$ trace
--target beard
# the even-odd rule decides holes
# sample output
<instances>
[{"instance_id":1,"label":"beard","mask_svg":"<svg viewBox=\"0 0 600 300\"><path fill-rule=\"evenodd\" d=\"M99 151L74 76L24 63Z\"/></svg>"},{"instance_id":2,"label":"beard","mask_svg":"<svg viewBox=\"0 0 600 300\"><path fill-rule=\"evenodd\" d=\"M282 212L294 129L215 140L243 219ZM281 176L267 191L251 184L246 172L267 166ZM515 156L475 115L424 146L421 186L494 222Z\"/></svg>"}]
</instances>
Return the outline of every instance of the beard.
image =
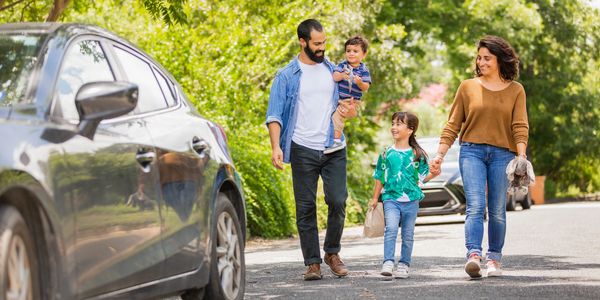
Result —
<instances>
[{"instance_id":1,"label":"beard","mask_svg":"<svg viewBox=\"0 0 600 300\"><path fill-rule=\"evenodd\" d=\"M304 51L311 60L317 63L321 63L324 61L325 57L324 52L326 52L322 50L312 51L309 46L305 46L307 47L304 47ZM319 56L316 54L320 54L320 56Z\"/></svg>"}]
</instances>

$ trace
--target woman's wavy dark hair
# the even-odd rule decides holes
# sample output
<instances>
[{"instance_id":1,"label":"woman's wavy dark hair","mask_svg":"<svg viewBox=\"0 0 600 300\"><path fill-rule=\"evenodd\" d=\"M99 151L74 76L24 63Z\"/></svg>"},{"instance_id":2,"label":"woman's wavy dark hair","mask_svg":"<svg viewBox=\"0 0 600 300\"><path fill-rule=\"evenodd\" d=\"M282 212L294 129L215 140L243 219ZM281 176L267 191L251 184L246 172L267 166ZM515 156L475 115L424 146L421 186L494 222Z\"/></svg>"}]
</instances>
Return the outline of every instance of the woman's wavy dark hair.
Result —
<instances>
[{"instance_id":1,"label":"woman's wavy dark hair","mask_svg":"<svg viewBox=\"0 0 600 300\"><path fill-rule=\"evenodd\" d=\"M488 49L491 53L497 57L500 75L502 79L509 81L517 79L519 75L519 58L512 46L505 40L497 36L488 35L479 40L477 50L484 48ZM477 77L482 76L479 66L475 62L475 73Z\"/></svg>"},{"instance_id":2,"label":"woman's wavy dark hair","mask_svg":"<svg viewBox=\"0 0 600 300\"><path fill-rule=\"evenodd\" d=\"M415 114L408 112L395 112L392 116L392 122L399 121L405 124L409 129L413 130L409 138L409 144L415 152L415 156L414 161L417 162L423 157L427 161L428 158L426 153L416 140L416 132L418 128L419 124L419 119Z\"/></svg>"}]
</instances>

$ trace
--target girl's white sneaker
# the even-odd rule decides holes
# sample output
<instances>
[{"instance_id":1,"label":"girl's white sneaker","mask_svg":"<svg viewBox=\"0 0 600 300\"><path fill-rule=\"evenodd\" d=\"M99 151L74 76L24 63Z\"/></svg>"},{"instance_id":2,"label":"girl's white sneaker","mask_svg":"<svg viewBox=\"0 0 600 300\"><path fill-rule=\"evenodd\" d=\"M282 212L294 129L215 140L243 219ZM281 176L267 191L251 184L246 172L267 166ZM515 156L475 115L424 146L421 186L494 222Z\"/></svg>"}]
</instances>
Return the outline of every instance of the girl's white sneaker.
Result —
<instances>
[{"instance_id":1,"label":"girl's white sneaker","mask_svg":"<svg viewBox=\"0 0 600 300\"><path fill-rule=\"evenodd\" d=\"M409 266L406 265L402 263L399 263L397 267L396 272L394 272L394 277L397 278L404 279L409 277Z\"/></svg>"},{"instance_id":2,"label":"girl's white sneaker","mask_svg":"<svg viewBox=\"0 0 600 300\"><path fill-rule=\"evenodd\" d=\"M394 267L394 263L395 262L387 260L389 261L384 262L381 269L381 275L386 276L392 276L392 274Z\"/></svg>"}]
</instances>

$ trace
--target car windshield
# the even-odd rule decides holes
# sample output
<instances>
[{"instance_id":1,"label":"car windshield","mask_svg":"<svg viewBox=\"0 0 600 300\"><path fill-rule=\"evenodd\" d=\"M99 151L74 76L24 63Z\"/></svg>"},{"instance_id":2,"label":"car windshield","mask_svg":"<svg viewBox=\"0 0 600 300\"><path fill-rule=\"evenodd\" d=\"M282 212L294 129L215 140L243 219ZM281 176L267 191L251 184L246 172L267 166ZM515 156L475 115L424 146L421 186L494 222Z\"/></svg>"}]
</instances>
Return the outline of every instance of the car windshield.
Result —
<instances>
[{"instance_id":1,"label":"car windshield","mask_svg":"<svg viewBox=\"0 0 600 300\"><path fill-rule=\"evenodd\" d=\"M435 158L439 144L439 139L426 138L422 140L418 140L419 145L425 150L430 158ZM449 149L444 158L444 162L458 162L459 151L460 147L456 141L450 149Z\"/></svg>"},{"instance_id":2,"label":"car windshield","mask_svg":"<svg viewBox=\"0 0 600 300\"><path fill-rule=\"evenodd\" d=\"M42 36L38 34L22 33L0 33L0 106L5 106L18 101L23 98L33 68L37 60L40 47L41 46Z\"/></svg>"}]
</instances>

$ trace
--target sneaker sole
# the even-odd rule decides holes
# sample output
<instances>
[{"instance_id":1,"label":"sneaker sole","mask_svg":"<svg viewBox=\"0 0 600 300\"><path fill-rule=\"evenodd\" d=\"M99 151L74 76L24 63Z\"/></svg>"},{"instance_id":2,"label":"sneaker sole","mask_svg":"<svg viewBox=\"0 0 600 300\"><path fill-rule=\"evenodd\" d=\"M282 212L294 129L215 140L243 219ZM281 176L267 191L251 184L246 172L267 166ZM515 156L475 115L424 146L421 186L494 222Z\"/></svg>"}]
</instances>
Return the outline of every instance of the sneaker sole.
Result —
<instances>
[{"instance_id":1,"label":"sneaker sole","mask_svg":"<svg viewBox=\"0 0 600 300\"><path fill-rule=\"evenodd\" d=\"M487 272L487 276L490 277L497 277L502 276L502 271L501 271L495 270L497 271Z\"/></svg>"},{"instance_id":2,"label":"sneaker sole","mask_svg":"<svg viewBox=\"0 0 600 300\"><path fill-rule=\"evenodd\" d=\"M394 278L399 279L405 279L409 278L409 275L408 274L404 275L395 274L394 277Z\"/></svg>"},{"instance_id":3,"label":"sneaker sole","mask_svg":"<svg viewBox=\"0 0 600 300\"><path fill-rule=\"evenodd\" d=\"M392 272L382 272L380 273L382 276L386 276L388 277L392 276Z\"/></svg>"},{"instance_id":4,"label":"sneaker sole","mask_svg":"<svg viewBox=\"0 0 600 300\"><path fill-rule=\"evenodd\" d=\"M482 277L480 265L477 262L471 261L465 265L465 272L472 278L478 278Z\"/></svg>"}]
</instances>

